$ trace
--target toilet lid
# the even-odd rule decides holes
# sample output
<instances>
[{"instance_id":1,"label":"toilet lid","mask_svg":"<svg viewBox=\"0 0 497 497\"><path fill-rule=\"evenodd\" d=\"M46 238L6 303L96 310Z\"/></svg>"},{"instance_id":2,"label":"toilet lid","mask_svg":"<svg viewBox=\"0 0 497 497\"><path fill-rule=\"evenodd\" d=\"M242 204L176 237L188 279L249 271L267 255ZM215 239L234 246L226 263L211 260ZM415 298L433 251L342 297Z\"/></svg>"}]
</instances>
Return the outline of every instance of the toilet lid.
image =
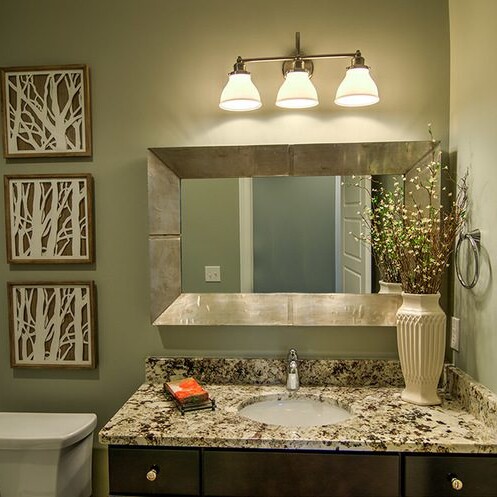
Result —
<instances>
[{"instance_id":1,"label":"toilet lid","mask_svg":"<svg viewBox=\"0 0 497 497\"><path fill-rule=\"evenodd\" d=\"M68 446L77 442L93 432L96 426L96 415L92 413L34 413L0 412L0 449L56 449Z\"/></svg>"}]
</instances>

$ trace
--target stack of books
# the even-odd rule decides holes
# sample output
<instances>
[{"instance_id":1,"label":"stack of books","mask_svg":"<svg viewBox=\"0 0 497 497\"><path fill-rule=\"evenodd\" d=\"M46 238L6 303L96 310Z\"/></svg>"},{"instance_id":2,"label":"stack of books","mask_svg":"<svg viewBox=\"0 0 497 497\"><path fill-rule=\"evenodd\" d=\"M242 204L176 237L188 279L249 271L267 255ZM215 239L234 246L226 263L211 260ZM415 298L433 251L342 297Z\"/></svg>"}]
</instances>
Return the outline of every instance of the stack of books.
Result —
<instances>
[{"instance_id":1,"label":"stack of books","mask_svg":"<svg viewBox=\"0 0 497 497\"><path fill-rule=\"evenodd\" d=\"M189 411L210 408L214 410L214 401L210 399L207 391L193 378L185 378L180 380L164 383L164 390L171 396L182 413Z\"/></svg>"}]
</instances>

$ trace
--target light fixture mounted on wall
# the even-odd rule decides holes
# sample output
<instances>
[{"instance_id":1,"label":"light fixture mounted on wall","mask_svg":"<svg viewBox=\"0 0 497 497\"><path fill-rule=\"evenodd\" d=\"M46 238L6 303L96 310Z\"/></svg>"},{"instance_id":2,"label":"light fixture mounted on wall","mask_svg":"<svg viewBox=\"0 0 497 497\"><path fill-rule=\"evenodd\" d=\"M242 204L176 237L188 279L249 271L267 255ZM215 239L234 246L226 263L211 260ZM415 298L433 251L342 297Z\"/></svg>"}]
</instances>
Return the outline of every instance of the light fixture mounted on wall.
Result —
<instances>
[{"instance_id":1,"label":"light fixture mounted on wall","mask_svg":"<svg viewBox=\"0 0 497 497\"><path fill-rule=\"evenodd\" d=\"M369 72L369 67L365 65L365 61L359 50L353 53L324 54L316 55L304 55L300 49L300 33L296 32L296 54L292 56L246 58L238 57L233 70L229 75L229 80L222 92L219 105L221 109L232 111L249 111L259 109L262 105L259 92L251 79L251 75L246 69L246 64L257 62L283 62L283 72L285 79L278 92L276 103L278 107L293 109L311 108L319 104L318 97L315 87L311 81L314 66L312 60L321 59L351 58L351 65L347 68L345 77L339 86L335 98L335 103L340 106L353 107L372 105L379 102L378 89Z\"/></svg>"}]
</instances>

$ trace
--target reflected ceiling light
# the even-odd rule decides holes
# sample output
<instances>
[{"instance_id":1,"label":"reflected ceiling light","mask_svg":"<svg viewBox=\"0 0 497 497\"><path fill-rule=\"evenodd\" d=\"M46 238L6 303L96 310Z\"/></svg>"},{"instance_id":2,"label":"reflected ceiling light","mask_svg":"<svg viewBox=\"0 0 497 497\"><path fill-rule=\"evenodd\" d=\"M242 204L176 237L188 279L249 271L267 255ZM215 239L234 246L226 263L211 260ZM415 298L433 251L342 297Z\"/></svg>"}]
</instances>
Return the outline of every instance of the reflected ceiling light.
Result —
<instances>
[{"instance_id":1,"label":"reflected ceiling light","mask_svg":"<svg viewBox=\"0 0 497 497\"><path fill-rule=\"evenodd\" d=\"M246 64L257 62L283 62L283 72L285 80L279 90L276 101L277 106L290 109L300 109L313 107L319 104L317 92L311 80L313 72L313 64L312 60L321 59L352 58L351 65L347 68L346 75L336 92L335 103L340 106L355 107L371 105L379 101L378 90L371 76L360 51L348 53L310 55L302 55L300 48L300 33L296 32L296 54L292 56L249 58L237 57L233 72L229 73L229 80L222 92L219 105L222 109L232 111L243 111L256 110L262 106L259 92L251 79L251 75L246 69Z\"/></svg>"}]
</instances>

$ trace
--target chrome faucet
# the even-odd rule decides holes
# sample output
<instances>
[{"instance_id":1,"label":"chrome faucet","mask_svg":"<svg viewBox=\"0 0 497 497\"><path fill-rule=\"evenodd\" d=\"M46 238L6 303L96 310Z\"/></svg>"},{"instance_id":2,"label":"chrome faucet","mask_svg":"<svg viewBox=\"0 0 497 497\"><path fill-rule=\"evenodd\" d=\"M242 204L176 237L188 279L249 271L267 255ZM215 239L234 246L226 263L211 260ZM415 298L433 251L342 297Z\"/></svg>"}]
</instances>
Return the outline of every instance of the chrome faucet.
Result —
<instances>
[{"instance_id":1,"label":"chrome faucet","mask_svg":"<svg viewBox=\"0 0 497 497\"><path fill-rule=\"evenodd\" d=\"M298 361L298 356L296 350L292 348L289 352L287 358L288 362L287 377L287 383L286 388L290 391L297 391L299 388Z\"/></svg>"}]
</instances>

